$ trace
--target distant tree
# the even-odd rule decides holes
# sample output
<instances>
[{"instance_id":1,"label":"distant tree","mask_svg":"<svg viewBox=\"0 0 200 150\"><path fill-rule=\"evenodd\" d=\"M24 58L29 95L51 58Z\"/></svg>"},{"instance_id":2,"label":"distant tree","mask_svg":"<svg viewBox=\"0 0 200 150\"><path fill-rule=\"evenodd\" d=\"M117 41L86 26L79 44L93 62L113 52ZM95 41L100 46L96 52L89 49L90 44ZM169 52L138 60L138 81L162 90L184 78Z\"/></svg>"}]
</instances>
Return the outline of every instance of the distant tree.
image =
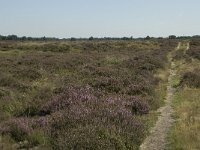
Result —
<instances>
[{"instance_id":1,"label":"distant tree","mask_svg":"<svg viewBox=\"0 0 200 150\"><path fill-rule=\"evenodd\" d=\"M176 39L176 36L175 35L171 35L170 34L169 39Z\"/></svg>"},{"instance_id":2,"label":"distant tree","mask_svg":"<svg viewBox=\"0 0 200 150\"><path fill-rule=\"evenodd\" d=\"M76 38L72 37L71 38L70 40L72 41L76 41Z\"/></svg>"},{"instance_id":3,"label":"distant tree","mask_svg":"<svg viewBox=\"0 0 200 150\"><path fill-rule=\"evenodd\" d=\"M5 38L8 40L17 40L18 39L17 35L9 35Z\"/></svg>"},{"instance_id":4,"label":"distant tree","mask_svg":"<svg viewBox=\"0 0 200 150\"><path fill-rule=\"evenodd\" d=\"M91 36L90 38L89 36L89 40L93 40L95 39Z\"/></svg>"},{"instance_id":5,"label":"distant tree","mask_svg":"<svg viewBox=\"0 0 200 150\"><path fill-rule=\"evenodd\" d=\"M148 36L144 39L148 40L151 39L151 38L152 37Z\"/></svg>"},{"instance_id":6,"label":"distant tree","mask_svg":"<svg viewBox=\"0 0 200 150\"><path fill-rule=\"evenodd\" d=\"M6 40L7 37L5 36L1 36L1 40Z\"/></svg>"},{"instance_id":7,"label":"distant tree","mask_svg":"<svg viewBox=\"0 0 200 150\"><path fill-rule=\"evenodd\" d=\"M200 38L200 35L195 35L193 36L191 37L193 38Z\"/></svg>"},{"instance_id":8,"label":"distant tree","mask_svg":"<svg viewBox=\"0 0 200 150\"><path fill-rule=\"evenodd\" d=\"M42 39L40 40L44 40L45 42L46 38L45 36L40 38Z\"/></svg>"},{"instance_id":9,"label":"distant tree","mask_svg":"<svg viewBox=\"0 0 200 150\"><path fill-rule=\"evenodd\" d=\"M20 40L26 40L27 39L26 36L24 36L20 38L22 39Z\"/></svg>"},{"instance_id":10,"label":"distant tree","mask_svg":"<svg viewBox=\"0 0 200 150\"><path fill-rule=\"evenodd\" d=\"M33 38L31 37L27 37L27 40L33 40Z\"/></svg>"},{"instance_id":11,"label":"distant tree","mask_svg":"<svg viewBox=\"0 0 200 150\"><path fill-rule=\"evenodd\" d=\"M122 40L129 40L129 38L127 37L123 37Z\"/></svg>"}]
</instances>

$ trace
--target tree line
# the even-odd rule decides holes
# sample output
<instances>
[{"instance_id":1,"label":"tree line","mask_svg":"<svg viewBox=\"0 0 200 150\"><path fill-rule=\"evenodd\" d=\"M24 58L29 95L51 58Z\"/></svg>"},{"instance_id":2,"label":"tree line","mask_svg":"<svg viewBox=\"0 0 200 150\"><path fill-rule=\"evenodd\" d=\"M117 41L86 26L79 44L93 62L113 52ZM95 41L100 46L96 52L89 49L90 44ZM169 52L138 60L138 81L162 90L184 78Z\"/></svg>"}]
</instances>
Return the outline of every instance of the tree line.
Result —
<instances>
[{"instance_id":1,"label":"tree line","mask_svg":"<svg viewBox=\"0 0 200 150\"><path fill-rule=\"evenodd\" d=\"M30 41L36 40L35 41L39 40L38 41L44 40L42 41L46 41L65 40L75 41L80 40L90 40L88 41L97 40L125 40L142 39L146 40L157 39L187 39L196 38L200 38L200 35L188 36L179 36L171 35L167 37L152 37L148 36L139 38L133 38L132 36L130 37L105 37L101 38L90 36L92 37L86 38L77 38L73 37L69 38L65 38L61 39L53 37L27 37L25 36L19 37L16 35L10 35L6 36L0 35L0 40L14 40L27 41L31 40Z\"/></svg>"}]
</instances>

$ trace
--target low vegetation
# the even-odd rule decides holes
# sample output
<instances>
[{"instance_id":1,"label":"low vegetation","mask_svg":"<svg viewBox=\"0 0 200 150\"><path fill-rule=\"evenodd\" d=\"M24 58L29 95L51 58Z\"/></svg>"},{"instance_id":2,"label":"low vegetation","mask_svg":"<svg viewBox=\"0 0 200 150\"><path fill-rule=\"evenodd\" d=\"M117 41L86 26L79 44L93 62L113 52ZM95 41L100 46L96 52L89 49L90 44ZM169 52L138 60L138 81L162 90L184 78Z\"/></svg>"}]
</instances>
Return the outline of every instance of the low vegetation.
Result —
<instances>
[{"instance_id":1,"label":"low vegetation","mask_svg":"<svg viewBox=\"0 0 200 150\"><path fill-rule=\"evenodd\" d=\"M155 115L151 116L152 112L162 105L165 93L164 86L167 74L162 72L168 65L168 61L167 57L168 53L176 47L177 43L175 40L134 40L122 41L118 40L104 41L12 41L0 41L0 132L3 137L5 143L18 143L17 148L29 148L37 146L41 148L58 149L137 149L145 137Z\"/></svg>"},{"instance_id":2,"label":"low vegetation","mask_svg":"<svg viewBox=\"0 0 200 150\"><path fill-rule=\"evenodd\" d=\"M200 111L200 67L199 54L198 52L200 48L200 41L198 40L192 40L190 43L190 48L186 53L187 56L181 59L176 59L176 68L178 71L176 79L177 86L177 90L175 95L174 98L174 106L175 112L174 116L176 121L169 135L169 142L168 149L173 150L182 149L180 150L196 149L200 149L200 115L199 117ZM189 57L191 59L186 59Z\"/></svg>"},{"instance_id":3,"label":"low vegetation","mask_svg":"<svg viewBox=\"0 0 200 150\"><path fill-rule=\"evenodd\" d=\"M193 39L190 43L190 48L187 52L188 55L193 58L196 59L200 60L200 40L198 39L194 40Z\"/></svg>"}]
</instances>

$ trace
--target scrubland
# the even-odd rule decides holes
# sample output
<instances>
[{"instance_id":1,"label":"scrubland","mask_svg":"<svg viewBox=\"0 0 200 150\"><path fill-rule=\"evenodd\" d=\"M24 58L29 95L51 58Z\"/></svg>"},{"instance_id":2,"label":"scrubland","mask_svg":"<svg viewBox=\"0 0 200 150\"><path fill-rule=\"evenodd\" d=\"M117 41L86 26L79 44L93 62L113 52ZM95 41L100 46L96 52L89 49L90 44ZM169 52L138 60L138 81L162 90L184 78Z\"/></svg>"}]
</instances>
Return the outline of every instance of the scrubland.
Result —
<instances>
[{"instance_id":1,"label":"scrubland","mask_svg":"<svg viewBox=\"0 0 200 150\"><path fill-rule=\"evenodd\" d=\"M162 39L164 40L129 40L125 41L121 40L101 41L49 41L0 41L0 128L1 138L0 145L6 149L26 148L51 149L78 149L96 150L105 149L137 149L148 134L150 127L155 123L157 114L156 111L163 104L166 93L166 88L169 63L167 57L170 51L176 47L178 42L175 40ZM183 75L184 81L180 82L181 88L191 83L193 85L199 83L193 83L188 76L200 79L197 73L190 70L190 72ZM192 49L187 52L190 57L198 58L198 52ZM197 102L195 94L192 101ZM189 93L190 88L183 88ZM197 129L198 123L193 128ZM184 94L178 94L179 98ZM190 58L188 61L193 62Z\"/></svg>"}]
</instances>

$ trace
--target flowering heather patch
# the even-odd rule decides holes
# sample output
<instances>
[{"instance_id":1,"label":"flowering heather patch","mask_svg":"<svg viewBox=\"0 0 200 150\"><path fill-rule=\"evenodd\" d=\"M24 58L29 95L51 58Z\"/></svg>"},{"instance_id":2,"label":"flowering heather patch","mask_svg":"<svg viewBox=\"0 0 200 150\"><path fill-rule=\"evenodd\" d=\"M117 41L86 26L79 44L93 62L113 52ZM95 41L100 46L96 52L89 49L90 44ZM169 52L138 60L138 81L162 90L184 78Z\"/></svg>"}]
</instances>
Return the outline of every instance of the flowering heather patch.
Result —
<instances>
[{"instance_id":1,"label":"flowering heather patch","mask_svg":"<svg viewBox=\"0 0 200 150\"><path fill-rule=\"evenodd\" d=\"M150 107L147 102L146 102L140 97L135 96L130 98L131 104L130 105L132 109L132 112L135 114L148 114L148 113L150 109Z\"/></svg>"},{"instance_id":2,"label":"flowering heather patch","mask_svg":"<svg viewBox=\"0 0 200 150\"><path fill-rule=\"evenodd\" d=\"M50 126L50 135L52 139L52 144L55 149L61 149L65 147L71 149L75 147L89 148L102 147L107 146L113 149L116 146L127 148L133 147L135 145L141 140L145 133L145 129L141 122L137 119L134 116L132 109L138 109L138 113L147 113L148 108L144 108L140 102L136 103L137 100L142 100L138 97L132 97L126 101L126 99L117 97L111 97L104 100L94 101L93 102L87 101L83 104L77 105L73 105L67 109L52 114L52 122ZM111 143L107 141L112 141ZM98 141L98 137L100 138ZM124 144L127 142L128 144Z\"/></svg>"},{"instance_id":3,"label":"flowering heather patch","mask_svg":"<svg viewBox=\"0 0 200 150\"><path fill-rule=\"evenodd\" d=\"M40 129L41 129L46 132L48 131L48 127L52 120L50 116L47 116L45 117L30 118L26 117L14 118L10 119L7 121L2 122L0 126L0 133L3 135L9 135L15 140L18 142L22 142L22 141L26 140L31 143L33 141L29 141L29 137L31 137L35 130Z\"/></svg>"},{"instance_id":4,"label":"flowering heather patch","mask_svg":"<svg viewBox=\"0 0 200 150\"><path fill-rule=\"evenodd\" d=\"M160 50L155 50L147 52L146 51L138 52L138 53L135 57L131 58L126 62L129 67L136 69L143 70L154 71L159 68L163 68L164 66L165 65L161 62L166 62L167 60L167 59L166 55L167 51L162 51L159 49Z\"/></svg>"},{"instance_id":5,"label":"flowering heather patch","mask_svg":"<svg viewBox=\"0 0 200 150\"><path fill-rule=\"evenodd\" d=\"M48 127L49 123L50 125L51 120L51 116L48 116L44 117L40 117L34 118L30 118L29 121L32 128L43 128Z\"/></svg>"},{"instance_id":6,"label":"flowering heather patch","mask_svg":"<svg viewBox=\"0 0 200 150\"><path fill-rule=\"evenodd\" d=\"M31 127L30 123L28 119L29 118L14 118L10 120L5 122L2 125L1 123L0 130L1 134L10 134L12 138L13 138L17 141L22 141L26 139L26 137L34 130Z\"/></svg>"},{"instance_id":7,"label":"flowering heather patch","mask_svg":"<svg viewBox=\"0 0 200 150\"><path fill-rule=\"evenodd\" d=\"M109 107L109 104L111 108L112 106L113 105L119 109L121 108L126 109L130 112L128 113L132 115L141 114L147 114L149 112L150 108L148 104L142 97L138 96L134 96L127 98L128 99L117 97L115 98L111 97L107 99L106 100L106 106L107 104Z\"/></svg>"},{"instance_id":8,"label":"flowering heather patch","mask_svg":"<svg viewBox=\"0 0 200 150\"><path fill-rule=\"evenodd\" d=\"M42 115L51 114L51 113L65 109L69 109L72 106L76 105L80 105L81 103L85 103L87 102L96 100L96 98L95 96L91 94L93 90L88 86L84 87L86 88L81 88L69 86L69 87L66 88L64 92L59 95L54 97L51 101L48 102L41 108L40 113Z\"/></svg>"}]
</instances>

